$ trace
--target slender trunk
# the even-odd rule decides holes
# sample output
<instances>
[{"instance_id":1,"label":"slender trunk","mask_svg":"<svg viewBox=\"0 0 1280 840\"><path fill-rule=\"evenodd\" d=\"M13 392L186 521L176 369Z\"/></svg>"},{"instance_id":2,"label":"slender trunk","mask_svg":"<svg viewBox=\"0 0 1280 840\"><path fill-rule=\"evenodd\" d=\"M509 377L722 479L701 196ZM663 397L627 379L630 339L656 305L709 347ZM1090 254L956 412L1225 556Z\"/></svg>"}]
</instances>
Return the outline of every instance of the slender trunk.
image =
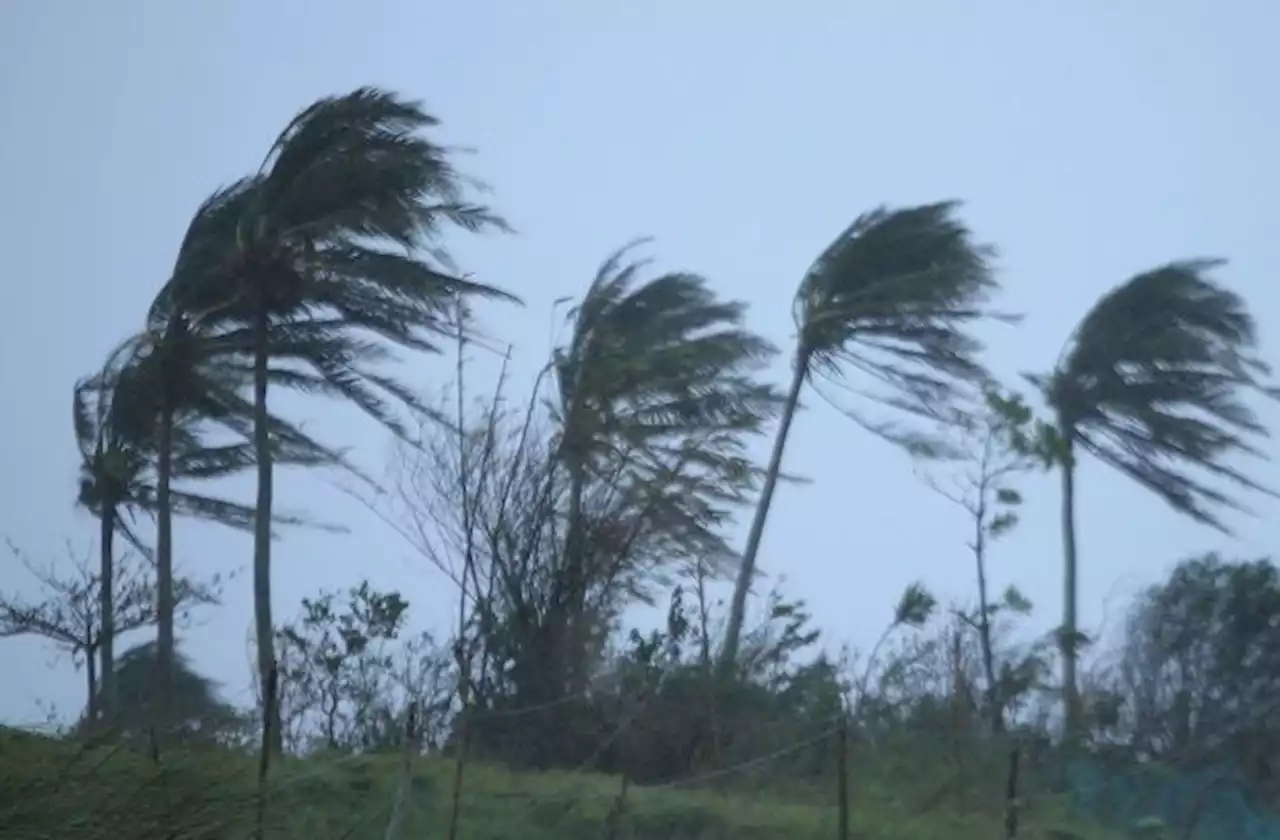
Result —
<instances>
[{"instance_id":1,"label":"slender trunk","mask_svg":"<svg viewBox=\"0 0 1280 840\"><path fill-rule=\"evenodd\" d=\"M173 720L173 677L175 657L175 608L172 547L172 516L170 490L172 471L172 431L173 417L167 405L161 405L158 434L157 493L157 613L156 686L159 711L163 725L167 727Z\"/></svg>"},{"instance_id":2,"label":"slender trunk","mask_svg":"<svg viewBox=\"0 0 1280 840\"><path fill-rule=\"evenodd\" d=\"M568 454L570 484L564 554L564 576L561 582L561 602L548 614L550 634L548 653L550 657L548 672L551 682L547 689L547 695L536 702L552 702L560 696L577 688L572 672L578 651L577 645L583 638L583 615L585 608L587 581L585 562L583 503L586 479L575 446Z\"/></svg>"},{"instance_id":3,"label":"slender trunk","mask_svg":"<svg viewBox=\"0 0 1280 840\"><path fill-rule=\"evenodd\" d=\"M773 496L779 477L787 438L798 406L800 394L807 376L808 354L802 350L797 352L794 364L793 378L776 435L768 468L757 507L754 514L735 587L724 641L720 656L720 671L727 675L737 661L747 599L756 569L756 560Z\"/></svg>"},{"instance_id":4,"label":"slender trunk","mask_svg":"<svg viewBox=\"0 0 1280 840\"><path fill-rule=\"evenodd\" d=\"M1063 663L1063 688L1065 731L1068 742L1073 741L1079 734L1079 705L1077 675L1077 560L1074 495L1074 462L1072 447L1068 442L1067 455L1061 467L1062 495L1061 513L1064 559L1064 571L1063 586L1064 610L1061 644Z\"/></svg>"},{"instance_id":5,"label":"slender trunk","mask_svg":"<svg viewBox=\"0 0 1280 840\"><path fill-rule=\"evenodd\" d=\"M990 610L985 567L986 523L986 502L980 502L975 520L974 554L975 558L979 601L979 632L984 671L986 679L986 702L993 733L1003 732L1003 713L998 695L991 634Z\"/></svg>"},{"instance_id":6,"label":"slender trunk","mask_svg":"<svg viewBox=\"0 0 1280 840\"><path fill-rule=\"evenodd\" d=\"M114 563L113 548L116 511L114 506L108 505L103 508L100 518L100 551L99 602L101 629L99 644L100 668L100 698L97 711L102 720L109 722L117 707L116 686L114 667L115 606L114 601Z\"/></svg>"},{"instance_id":7,"label":"slender trunk","mask_svg":"<svg viewBox=\"0 0 1280 840\"><path fill-rule=\"evenodd\" d=\"M96 648L96 643L91 637L89 643L85 648L85 657L87 682L86 723L91 728L98 717L98 706L99 702L96 657L98 652Z\"/></svg>"},{"instance_id":8,"label":"slender trunk","mask_svg":"<svg viewBox=\"0 0 1280 840\"><path fill-rule=\"evenodd\" d=\"M274 639L271 597L271 528L273 493L273 468L267 406L269 350L268 342L269 314L264 304L259 302L254 325L255 352L253 385L254 395L253 421L257 476L257 492L254 537L254 591L255 625L259 679L264 692L275 670ZM264 700L264 713L269 717L270 747L278 755L282 750L281 734L274 704Z\"/></svg>"}]
</instances>

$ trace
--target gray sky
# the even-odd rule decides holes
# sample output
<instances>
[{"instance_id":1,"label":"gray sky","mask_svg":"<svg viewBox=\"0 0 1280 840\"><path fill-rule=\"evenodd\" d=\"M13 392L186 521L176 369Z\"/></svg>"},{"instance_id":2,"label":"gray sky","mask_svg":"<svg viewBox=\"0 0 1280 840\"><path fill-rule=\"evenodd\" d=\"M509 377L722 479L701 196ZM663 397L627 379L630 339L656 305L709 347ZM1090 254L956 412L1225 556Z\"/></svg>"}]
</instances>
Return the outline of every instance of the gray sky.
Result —
<instances>
[{"instance_id":1,"label":"gray sky","mask_svg":"<svg viewBox=\"0 0 1280 840\"><path fill-rule=\"evenodd\" d=\"M465 267L524 296L527 310L485 310L485 323L528 355L524 374L545 359L551 301L582 292L602 257L635 235L654 234L659 267L703 271L725 295L750 301L752 325L782 345L791 344L790 296L811 259L854 215L875 205L963 197L974 229L999 246L1008 307L1028 313L1024 327L991 331L992 365L1003 375L1050 366L1074 323L1101 292L1136 272L1172 258L1218 254L1232 259L1225 277L1251 300L1276 357L1280 334L1275 195L1280 194L1275 43L1280 7L1262 0L1030 3L1007 0L976 2L627 3L603 0L339 3L332 0L89 3L5 0L0 7L0 243L6 256L0 298L3 387L10 396L0 467L5 483L0 530L38 559L62 557L65 539L88 551L95 523L73 508L77 462L70 421L70 386L139 323L196 204L215 187L255 167L285 120L314 98L371 82L423 98L445 122L442 138L479 149L461 165L494 185L493 202L522 232L506 240L456 241ZM964 517L921 485L907 460L813 398L793 431L787 466L814 482L781 489L764 543L762 566L808 600L833 640L866 644L877 635L899 590L920 577L946 597L971 596ZM1237 543L1191 525L1104 468L1086 462L1079 480L1083 619L1096 626L1126 593L1157 577L1178 557L1210 548L1257 556L1280 548L1280 533L1261 519L1241 521ZM316 478L292 475L278 482L278 504L345 522L350 536L292 532L275 549L276 615L287 619L303 595L368 578L406 591L420 624L442 624L451 603L446 585L380 522ZM1035 602L1041 627L1060 619L1056 482L1029 480L1024 525L991 559L995 584L1017 583ZM41 698L70 715L82 703L81 677L37 642L4 641L0 721L36 721ZM187 651L237 699L247 693L251 607L248 578L233 582L226 606L185 637ZM183 567L224 572L249 566L248 537L182 522L175 533ZM385 434L353 412L324 404L297 404L324 434L378 465L389 452ZM444 383L440 363L419 363L414 379L427 388ZM24 580L7 560L0 564L0 586Z\"/></svg>"}]
</instances>

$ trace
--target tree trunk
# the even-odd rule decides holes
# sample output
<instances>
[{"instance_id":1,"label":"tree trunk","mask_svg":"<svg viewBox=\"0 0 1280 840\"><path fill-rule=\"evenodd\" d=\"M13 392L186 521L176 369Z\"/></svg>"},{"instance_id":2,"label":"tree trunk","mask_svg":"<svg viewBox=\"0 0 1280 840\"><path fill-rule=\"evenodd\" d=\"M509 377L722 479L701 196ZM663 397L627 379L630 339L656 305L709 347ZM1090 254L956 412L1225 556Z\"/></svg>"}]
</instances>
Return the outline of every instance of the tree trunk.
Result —
<instances>
[{"instance_id":1,"label":"tree trunk","mask_svg":"<svg viewBox=\"0 0 1280 840\"><path fill-rule=\"evenodd\" d=\"M85 722L87 727L92 727L98 717L99 701L96 657L98 653L97 644L94 640L90 639L88 644L85 648L85 657L87 681L87 696Z\"/></svg>"},{"instance_id":2,"label":"tree trunk","mask_svg":"<svg viewBox=\"0 0 1280 840\"><path fill-rule=\"evenodd\" d=\"M1063 661L1063 689L1065 732L1068 742L1074 741L1079 734L1079 705L1077 675L1077 561L1074 498L1074 468L1073 447L1068 443L1066 457L1061 467L1062 495L1061 517L1063 536L1064 566L1063 590L1064 606L1061 645Z\"/></svg>"},{"instance_id":3,"label":"tree trunk","mask_svg":"<svg viewBox=\"0 0 1280 840\"><path fill-rule=\"evenodd\" d=\"M800 394L807 377L808 353L798 350L794 365L793 378L776 435L768 468L749 532L733 594L730 612L719 664L722 675L727 675L735 665L738 657L747 600L756 569L756 560L773 496L779 477L787 438L798 406Z\"/></svg>"},{"instance_id":4,"label":"tree trunk","mask_svg":"<svg viewBox=\"0 0 1280 840\"><path fill-rule=\"evenodd\" d=\"M554 687L546 702L552 702L565 692L577 689L572 674L572 667L579 654L579 644L585 635L584 618L587 585L586 555L584 537L583 499L586 477L576 452L571 452L569 506L564 553L564 576L561 583L563 589L558 622L555 618L556 609L550 613L552 634L550 648L553 665L551 675Z\"/></svg>"},{"instance_id":5,"label":"tree trunk","mask_svg":"<svg viewBox=\"0 0 1280 840\"><path fill-rule=\"evenodd\" d=\"M116 686L114 663L115 606L114 601L114 562L113 549L116 511L113 506L108 505L103 508L100 518L100 551L99 602L101 629L98 652L100 659L100 688L97 712L102 720L109 722L117 707Z\"/></svg>"},{"instance_id":6,"label":"tree trunk","mask_svg":"<svg viewBox=\"0 0 1280 840\"><path fill-rule=\"evenodd\" d=\"M265 694L274 672L274 632L271 597L271 530L273 491L273 469L267 400L269 352L268 340L269 312L263 303L259 302L254 325L255 358L254 363L254 413L253 420L257 475L257 489L254 540L254 558L253 577L255 625L259 682L263 689L266 711L270 716L270 748L278 755L282 750L281 730L275 706Z\"/></svg>"},{"instance_id":7,"label":"tree trunk","mask_svg":"<svg viewBox=\"0 0 1280 840\"><path fill-rule=\"evenodd\" d=\"M172 431L173 417L167 405L161 405L158 434L157 493L157 611L156 688L159 713L165 728L173 721L173 679L175 656L175 610L172 541L172 517L170 488L172 472Z\"/></svg>"},{"instance_id":8,"label":"tree trunk","mask_svg":"<svg viewBox=\"0 0 1280 840\"><path fill-rule=\"evenodd\" d=\"M979 600L979 632L984 671L986 679L986 697L987 709L993 733L1001 733L1004 728L1003 711L1001 707L994 664L994 656L991 635L990 609L985 564L986 528L986 506L984 501L980 501L976 518L974 549Z\"/></svg>"}]
</instances>

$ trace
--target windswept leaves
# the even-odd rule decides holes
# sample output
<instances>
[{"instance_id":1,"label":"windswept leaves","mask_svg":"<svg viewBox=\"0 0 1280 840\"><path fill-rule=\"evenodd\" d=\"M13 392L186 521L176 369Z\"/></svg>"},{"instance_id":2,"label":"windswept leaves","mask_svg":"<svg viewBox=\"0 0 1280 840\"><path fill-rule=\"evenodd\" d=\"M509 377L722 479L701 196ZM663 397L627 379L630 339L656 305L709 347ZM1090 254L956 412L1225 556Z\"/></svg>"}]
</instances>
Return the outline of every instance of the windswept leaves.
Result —
<instances>
[{"instance_id":1,"label":"windswept leaves","mask_svg":"<svg viewBox=\"0 0 1280 840\"><path fill-rule=\"evenodd\" d=\"M512 295L454 272L440 236L449 224L470 231L509 229L495 213L466 199L466 191L479 185L456 172L449 160L449 151L421 133L439 123L416 102L374 88L360 88L346 95L323 98L300 112L277 138L259 172L214 194L199 207L185 238L172 280L153 308L152 320L164 319L175 310L215 327L211 351L241 369L252 369L254 319L264 313L270 322L270 347L275 383L352 402L402 438L412 424L400 410L418 415L429 412L413 393L381 369L393 346L436 353L438 340L458 332L457 307L465 297L484 297L515 301Z\"/></svg>"},{"instance_id":2,"label":"windswept leaves","mask_svg":"<svg viewBox=\"0 0 1280 840\"><path fill-rule=\"evenodd\" d=\"M776 389L758 378L777 349L744 326L746 304L720 300L699 275L669 272L646 280L642 275L647 262L625 259L637 242L616 252L602 265L581 303L568 314L573 332L568 344L556 352L554 363L559 389L554 415L561 435L560 456L569 464L586 470L602 492L621 493L640 507L651 528L671 534L672 551L687 551L694 543L711 558L730 554L716 531L759 477L745 450L748 435L757 433L781 406Z\"/></svg>"},{"instance_id":3,"label":"windswept leaves","mask_svg":"<svg viewBox=\"0 0 1280 840\"><path fill-rule=\"evenodd\" d=\"M1237 456L1266 457L1258 444L1268 433L1246 401L1251 392L1274 398L1280 394L1269 382L1270 367L1257 356L1257 329L1242 297L1214 282L1212 274L1222 260L1195 260L1171 263L1136 276L1102 298L1083 320L1054 372L1046 377L1030 377L1043 391L1057 414L1060 430L1076 444L1147 488L1184 514L1220 530L1229 530L1221 517L1223 511L1245 509L1229 488L1275 494L1237 466Z\"/></svg>"},{"instance_id":4,"label":"windswept leaves","mask_svg":"<svg viewBox=\"0 0 1280 840\"><path fill-rule=\"evenodd\" d=\"M810 375L817 374L859 395L918 419L949 422L948 409L990 379L979 359L983 344L969 332L976 323L989 318L1014 320L989 308L989 302L999 288L991 266L995 250L975 241L969 229L956 217L957 201L894 209L882 207L858 217L816 260L802 280L793 308L800 335L798 359ZM934 451L928 430L873 420L857 409L845 409L852 418L869 429L921 455Z\"/></svg>"}]
</instances>

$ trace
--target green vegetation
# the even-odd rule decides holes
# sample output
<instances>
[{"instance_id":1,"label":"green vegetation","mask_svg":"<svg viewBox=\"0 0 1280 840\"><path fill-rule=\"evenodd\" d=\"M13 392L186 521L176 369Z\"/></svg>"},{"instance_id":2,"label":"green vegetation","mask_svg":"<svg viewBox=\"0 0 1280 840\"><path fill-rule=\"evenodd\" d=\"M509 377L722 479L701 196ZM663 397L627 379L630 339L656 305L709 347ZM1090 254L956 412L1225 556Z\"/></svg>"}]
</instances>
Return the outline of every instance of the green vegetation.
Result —
<instances>
[{"instance_id":1,"label":"green vegetation","mask_svg":"<svg viewBox=\"0 0 1280 840\"><path fill-rule=\"evenodd\" d=\"M254 821L254 762L250 756L217 750L182 751L158 764L135 752L104 747L86 749L11 730L0 736L0 823L6 826L6 837L117 838L153 837L218 838L248 836ZM615 816L621 786L619 778L567 772L520 773L487 764L469 768L469 781L462 798L461 836L478 840L569 840L606 837L606 827L614 823L617 837L710 840L828 839L836 832L836 809L830 796L749 795L711 790L648 790L632 787L624 799L621 816ZM270 836L285 838L343 838L365 840L383 837L395 797L400 761L394 756L328 755L286 760L272 780ZM999 836L1000 808L959 810L951 804L925 812L870 784L859 788L852 835L869 840L945 836L961 840ZM444 759L422 759L414 766L411 815L404 836L442 837L448 824L453 763ZM1072 829L1050 801L1036 806L1024 821L1022 836L1033 840L1058 836L1109 837L1105 833L1054 834Z\"/></svg>"}]
</instances>

